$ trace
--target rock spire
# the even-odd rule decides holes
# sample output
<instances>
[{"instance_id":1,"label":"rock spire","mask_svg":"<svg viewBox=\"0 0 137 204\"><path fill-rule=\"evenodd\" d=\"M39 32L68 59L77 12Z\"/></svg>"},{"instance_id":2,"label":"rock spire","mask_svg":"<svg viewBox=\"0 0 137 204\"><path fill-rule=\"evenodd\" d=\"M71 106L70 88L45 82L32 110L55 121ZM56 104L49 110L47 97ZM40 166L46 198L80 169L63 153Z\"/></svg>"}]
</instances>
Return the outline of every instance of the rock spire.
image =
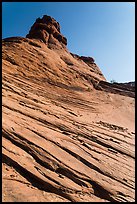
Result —
<instances>
[{"instance_id":1,"label":"rock spire","mask_svg":"<svg viewBox=\"0 0 137 204\"><path fill-rule=\"evenodd\" d=\"M47 15L45 15L41 18L37 18L35 22L32 26L29 32L30 33L26 35L27 38L34 39L38 39L42 41L47 44L49 43L56 44L57 41L61 43L62 44L67 45L67 39L61 34L60 30L60 26L58 22L53 18Z\"/></svg>"}]
</instances>

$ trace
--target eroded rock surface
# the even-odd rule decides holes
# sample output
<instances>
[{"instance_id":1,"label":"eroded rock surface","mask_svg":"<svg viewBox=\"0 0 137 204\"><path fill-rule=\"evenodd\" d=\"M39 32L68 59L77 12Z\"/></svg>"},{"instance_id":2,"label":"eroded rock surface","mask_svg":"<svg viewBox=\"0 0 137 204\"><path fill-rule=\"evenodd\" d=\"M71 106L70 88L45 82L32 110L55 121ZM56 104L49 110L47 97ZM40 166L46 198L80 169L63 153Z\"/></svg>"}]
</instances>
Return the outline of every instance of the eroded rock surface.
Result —
<instances>
[{"instance_id":1,"label":"eroded rock surface","mask_svg":"<svg viewBox=\"0 0 137 204\"><path fill-rule=\"evenodd\" d=\"M96 89L102 90L112 93L114 93L127 96L135 98L135 88L134 83L118 83L114 82L116 83L111 83L104 81L99 81L99 82L96 87Z\"/></svg>"},{"instance_id":2,"label":"eroded rock surface","mask_svg":"<svg viewBox=\"0 0 137 204\"><path fill-rule=\"evenodd\" d=\"M53 18L47 15L45 15L41 18L38 18L31 28L29 32L30 33L26 35L27 38L34 39L38 39L42 41L47 44L49 43L54 44L58 41L63 44L66 45L67 45L67 40L60 32L60 26L58 22Z\"/></svg>"},{"instance_id":3,"label":"eroded rock surface","mask_svg":"<svg viewBox=\"0 0 137 204\"><path fill-rule=\"evenodd\" d=\"M112 93L103 89L98 89L97 85L102 81L107 81L94 61L73 54L68 51L64 42L55 37L60 33L60 26L53 18L43 17L42 19L38 19L32 27L30 32L27 38L14 37L3 40L2 45L3 50L2 71L2 146L2 196L3 202L66 202L70 201L109 202L115 201L119 202L124 201L128 202L135 201L135 138L134 97L125 94L120 95L119 92ZM50 34L56 43L51 45L49 38ZM41 41L41 31L46 36ZM56 35L49 31L50 29L56 31ZM40 25L42 29L37 29ZM44 27L46 21L47 27Z\"/></svg>"}]
</instances>

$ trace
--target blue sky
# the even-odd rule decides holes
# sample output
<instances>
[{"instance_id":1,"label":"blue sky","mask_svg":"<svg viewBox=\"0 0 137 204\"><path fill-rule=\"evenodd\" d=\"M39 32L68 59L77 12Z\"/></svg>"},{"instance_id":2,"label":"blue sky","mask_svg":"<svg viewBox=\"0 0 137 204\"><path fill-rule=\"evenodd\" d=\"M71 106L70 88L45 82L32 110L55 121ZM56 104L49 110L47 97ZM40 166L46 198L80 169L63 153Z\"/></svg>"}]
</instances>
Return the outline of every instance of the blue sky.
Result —
<instances>
[{"instance_id":1,"label":"blue sky","mask_svg":"<svg viewBox=\"0 0 137 204\"><path fill-rule=\"evenodd\" d=\"M89 56L93 57L108 81L112 80L112 79L118 82L126 82L135 80L135 2L2 2L2 38L17 36L25 37L33 23L35 22L36 18L41 17L46 14L54 18L60 23L61 29L62 34L67 38L68 42L67 46L70 52L80 55Z\"/></svg>"}]
</instances>

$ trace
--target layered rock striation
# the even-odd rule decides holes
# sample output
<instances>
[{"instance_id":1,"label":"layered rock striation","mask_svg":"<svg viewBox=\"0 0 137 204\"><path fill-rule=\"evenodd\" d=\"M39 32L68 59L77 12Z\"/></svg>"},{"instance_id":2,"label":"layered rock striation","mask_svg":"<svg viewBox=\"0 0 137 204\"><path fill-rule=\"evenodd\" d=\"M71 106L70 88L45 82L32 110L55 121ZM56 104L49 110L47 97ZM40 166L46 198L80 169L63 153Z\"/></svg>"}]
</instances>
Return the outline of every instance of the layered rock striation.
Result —
<instances>
[{"instance_id":1,"label":"layered rock striation","mask_svg":"<svg viewBox=\"0 0 137 204\"><path fill-rule=\"evenodd\" d=\"M89 202L135 202L135 120L134 116L135 112L135 100L131 89L125 89L129 94L124 94L123 86L118 87L108 83L92 57L85 57L70 53L67 49L67 40L60 32L60 25L52 18L48 16L43 16L41 19L37 19L26 38L22 37L13 37L2 40L2 198L3 202ZM120 87L120 93L117 91Z\"/></svg>"},{"instance_id":2,"label":"layered rock striation","mask_svg":"<svg viewBox=\"0 0 137 204\"><path fill-rule=\"evenodd\" d=\"M134 83L131 82L127 83L110 83L105 81L101 81L97 84L96 89L101 90L108 91L106 92L114 93L127 96L135 98L135 88Z\"/></svg>"}]
</instances>

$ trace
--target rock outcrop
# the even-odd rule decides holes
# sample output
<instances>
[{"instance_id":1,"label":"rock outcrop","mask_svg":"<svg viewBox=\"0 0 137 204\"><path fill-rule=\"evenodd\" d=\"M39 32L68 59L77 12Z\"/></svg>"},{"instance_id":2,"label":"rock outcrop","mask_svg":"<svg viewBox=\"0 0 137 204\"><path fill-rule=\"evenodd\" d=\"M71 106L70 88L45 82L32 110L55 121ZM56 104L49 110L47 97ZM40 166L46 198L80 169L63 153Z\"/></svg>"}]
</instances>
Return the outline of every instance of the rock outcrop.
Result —
<instances>
[{"instance_id":1,"label":"rock outcrop","mask_svg":"<svg viewBox=\"0 0 137 204\"><path fill-rule=\"evenodd\" d=\"M132 96L128 94L120 94L114 86L108 89L104 86L110 87L93 58L80 56L71 53L66 49L67 41L60 32L60 25L51 17L45 16L41 19L37 19L26 38L22 37L13 37L2 40L2 198L3 202L76 202L130 202L135 201L135 103L132 90L127 89L128 93L132 91ZM115 94L111 91L115 88ZM126 90L120 88L121 92Z\"/></svg>"},{"instance_id":2,"label":"rock outcrop","mask_svg":"<svg viewBox=\"0 0 137 204\"><path fill-rule=\"evenodd\" d=\"M47 15L45 15L41 18L38 18L31 28L29 32L30 33L26 35L27 38L34 39L38 39L42 41L47 44L56 44L57 40L58 41L62 44L67 45L67 40L60 32L60 26L58 22L53 18Z\"/></svg>"},{"instance_id":3,"label":"rock outcrop","mask_svg":"<svg viewBox=\"0 0 137 204\"><path fill-rule=\"evenodd\" d=\"M132 97L134 98L135 96L135 88L134 83L110 83L105 81L101 81L97 84L96 89L101 90L108 91L106 92L114 93L127 96Z\"/></svg>"}]
</instances>

